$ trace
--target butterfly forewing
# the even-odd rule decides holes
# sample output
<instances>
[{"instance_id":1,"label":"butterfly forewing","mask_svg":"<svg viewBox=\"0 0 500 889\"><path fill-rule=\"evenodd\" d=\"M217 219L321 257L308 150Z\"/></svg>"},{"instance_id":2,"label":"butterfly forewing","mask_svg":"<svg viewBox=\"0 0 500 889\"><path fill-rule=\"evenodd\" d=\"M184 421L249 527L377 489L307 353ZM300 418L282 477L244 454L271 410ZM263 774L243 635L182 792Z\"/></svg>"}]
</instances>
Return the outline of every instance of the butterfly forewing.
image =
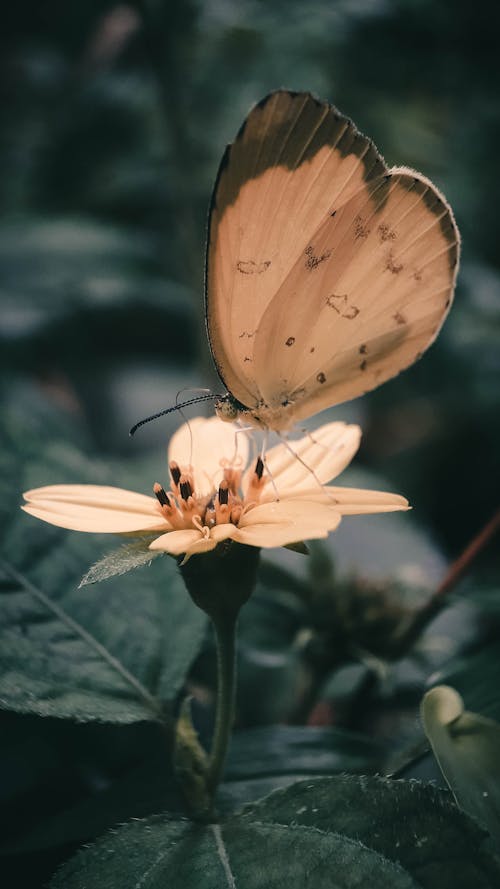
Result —
<instances>
[{"instance_id":1,"label":"butterfly forewing","mask_svg":"<svg viewBox=\"0 0 500 889\"><path fill-rule=\"evenodd\" d=\"M278 92L265 99L250 114L234 144L228 148L220 170L212 204L207 261L207 313L210 342L219 373L233 396L273 429L282 429L329 406L366 392L411 364L433 341L449 309L457 268L459 236L449 207L430 181L405 168L388 170L371 142L333 108L306 95Z\"/></svg>"},{"instance_id":2,"label":"butterfly forewing","mask_svg":"<svg viewBox=\"0 0 500 889\"><path fill-rule=\"evenodd\" d=\"M332 108L309 95L278 92L267 97L250 113L234 143L228 147L220 168L212 200L207 253L207 320L211 347L219 373L232 394L245 405L254 406L262 399L256 383L253 357L254 339L264 312L295 264L297 257L306 247L311 233L317 230L334 205L346 200L371 178L385 170L385 165L370 140L360 134L352 123Z\"/></svg>"}]
</instances>

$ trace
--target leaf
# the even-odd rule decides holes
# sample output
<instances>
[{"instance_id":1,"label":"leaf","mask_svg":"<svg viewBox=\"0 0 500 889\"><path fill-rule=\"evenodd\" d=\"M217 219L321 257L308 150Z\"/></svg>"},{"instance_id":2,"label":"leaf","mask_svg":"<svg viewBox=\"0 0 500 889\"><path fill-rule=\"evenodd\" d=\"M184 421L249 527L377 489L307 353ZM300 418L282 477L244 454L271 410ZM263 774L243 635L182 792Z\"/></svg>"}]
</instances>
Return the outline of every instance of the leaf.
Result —
<instances>
[{"instance_id":1,"label":"leaf","mask_svg":"<svg viewBox=\"0 0 500 889\"><path fill-rule=\"evenodd\" d=\"M251 802L259 799L277 789L285 787L301 779L347 771L364 773L378 771L384 755L383 747L364 735L340 729L294 726L271 726L256 729L240 730L233 735L223 783L217 792L217 809L224 812L232 812Z\"/></svg>"},{"instance_id":2,"label":"leaf","mask_svg":"<svg viewBox=\"0 0 500 889\"><path fill-rule=\"evenodd\" d=\"M2 854L29 854L35 851L55 849L91 841L110 828L132 818L141 818L166 809L183 814L185 808L172 772L168 767L168 752L164 743L148 750L148 759L127 769L125 774L116 776L107 786L100 787L69 803L60 790L59 810L54 811L54 793L49 804L43 793L48 775L54 787L59 788L63 782L66 791L68 784L67 770L62 779L53 763L49 760L50 772L46 768L45 783L40 781L37 796L31 794L28 800L30 807L30 818L28 824L26 816L17 818L17 829L3 839L0 848ZM81 790L76 778L76 787L71 789L74 796ZM94 768L90 776L107 774ZM53 760L57 755L57 746L52 752ZM23 799L27 799L26 790L23 786ZM9 800L7 804L12 805L15 800ZM70 747L71 754L75 755L74 749ZM38 806L33 812L33 803ZM89 768L88 760L85 765Z\"/></svg>"},{"instance_id":3,"label":"leaf","mask_svg":"<svg viewBox=\"0 0 500 889\"><path fill-rule=\"evenodd\" d=\"M42 426L39 433L33 418L4 417L3 456L9 475L2 474L0 497L2 510L0 556L5 561L0 574L0 707L20 712L56 717L122 723L163 718L164 705L173 701L184 683L187 672L202 643L208 620L190 601L173 559L160 559L146 571L77 590L83 570L110 547L110 537L66 531L34 520L19 510L20 490L55 481L109 482L107 468L84 457L72 444L45 440L51 436ZM15 478L17 490L9 490Z\"/></svg>"},{"instance_id":4,"label":"leaf","mask_svg":"<svg viewBox=\"0 0 500 889\"><path fill-rule=\"evenodd\" d=\"M342 776L298 782L283 790L276 791L261 801L243 810L243 820L302 825L345 836L360 842L404 867L424 889L495 889L500 878L500 869L483 845L487 834L451 803L446 794L431 786L415 782L393 781L377 777Z\"/></svg>"},{"instance_id":5,"label":"leaf","mask_svg":"<svg viewBox=\"0 0 500 889\"><path fill-rule=\"evenodd\" d=\"M342 771L359 772L374 771L378 768L384 752L382 746L364 735L342 729L293 726L271 726L235 732L232 740L226 772L226 780L251 779L269 776L298 775L323 775Z\"/></svg>"},{"instance_id":6,"label":"leaf","mask_svg":"<svg viewBox=\"0 0 500 889\"><path fill-rule=\"evenodd\" d=\"M442 772L459 806L486 826L498 845L500 845L500 724L482 716L465 710L463 700L455 690L447 686L438 686L426 693L422 701L421 709L424 728Z\"/></svg>"},{"instance_id":7,"label":"leaf","mask_svg":"<svg viewBox=\"0 0 500 889\"><path fill-rule=\"evenodd\" d=\"M336 889L357 889L365 885L374 889L417 889L416 884L401 868L358 843L343 837L323 833L315 829L299 826L287 827L273 824L243 823L236 819L221 825L200 826L183 821L171 821L164 815L144 821L129 823L76 855L57 873L51 884L52 889L85 889L90 886L104 886L108 889L122 889L134 886L143 889L220 889L303 889L321 887Z\"/></svg>"},{"instance_id":8,"label":"leaf","mask_svg":"<svg viewBox=\"0 0 500 889\"><path fill-rule=\"evenodd\" d=\"M154 559L163 553L147 548L152 537L148 537L124 545L113 551L97 562L86 572L80 582L79 587L106 580L114 576L120 576L136 568L149 565Z\"/></svg>"},{"instance_id":9,"label":"leaf","mask_svg":"<svg viewBox=\"0 0 500 889\"><path fill-rule=\"evenodd\" d=\"M500 698L498 692L498 676L500 669L500 641L495 641L472 654L467 653L448 662L446 666L430 677L429 685L448 685L454 688L464 697L467 707L484 715L496 719L500 719Z\"/></svg>"}]
</instances>

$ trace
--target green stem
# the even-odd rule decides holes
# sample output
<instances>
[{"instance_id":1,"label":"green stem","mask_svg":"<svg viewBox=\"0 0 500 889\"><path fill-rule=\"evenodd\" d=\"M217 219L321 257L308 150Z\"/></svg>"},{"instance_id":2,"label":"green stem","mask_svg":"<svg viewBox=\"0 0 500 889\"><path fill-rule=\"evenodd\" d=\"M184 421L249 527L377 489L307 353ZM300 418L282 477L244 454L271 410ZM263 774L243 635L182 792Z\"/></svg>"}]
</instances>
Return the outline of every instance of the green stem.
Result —
<instances>
[{"instance_id":1,"label":"green stem","mask_svg":"<svg viewBox=\"0 0 500 889\"><path fill-rule=\"evenodd\" d=\"M237 614L230 613L213 616L213 623L216 637L217 657L217 693L215 725L207 772L207 787L210 793L214 794L221 778L227 753L233 725L235 708L236 676L236 634Z\"/></svg>"}]
</instances>

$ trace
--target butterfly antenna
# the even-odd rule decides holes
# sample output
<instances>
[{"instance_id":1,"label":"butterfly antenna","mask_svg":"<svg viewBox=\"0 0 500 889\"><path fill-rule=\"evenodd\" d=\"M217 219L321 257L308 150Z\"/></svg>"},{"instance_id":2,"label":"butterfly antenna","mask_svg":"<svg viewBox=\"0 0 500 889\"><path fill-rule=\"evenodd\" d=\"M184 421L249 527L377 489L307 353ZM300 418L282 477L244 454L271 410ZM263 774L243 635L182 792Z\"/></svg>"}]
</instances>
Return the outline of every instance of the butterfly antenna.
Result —
<instances>
[{"instance_id":1,"label":"butterfly antenna","mask_svg":"<svg viewBox=\"0 0 500 889\"><path fill-rule=\"evenodd\" d=\"M190 399L180 404L177 404L147 417L136 423L129 431L129 435L132 437L139 428L148 423L163 416L182 409L182 408L209 400L217 400L222 398L224 396L211 394L207 394Z\"/></svg>"}]
</instances>

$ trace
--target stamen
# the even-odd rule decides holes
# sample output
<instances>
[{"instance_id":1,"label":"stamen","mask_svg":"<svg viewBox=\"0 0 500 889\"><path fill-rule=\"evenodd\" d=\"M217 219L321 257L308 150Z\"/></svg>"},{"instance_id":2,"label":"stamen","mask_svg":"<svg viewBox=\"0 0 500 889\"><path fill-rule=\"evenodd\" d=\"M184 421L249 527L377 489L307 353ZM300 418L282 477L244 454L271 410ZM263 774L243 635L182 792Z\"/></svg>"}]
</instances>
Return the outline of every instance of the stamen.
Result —
<instances>
[{"instance_id":1,"label":"stamen","mask_svg":"<svg viewBox=\"0 0 500 889\"><path fill-rule=\"evenodd\" d=\"M163 487L159 483L155 483L153 487L154 494L155 494L161 506L170 506L170 502L168 497Z\"/></svg>"},{"instance_id":2,"label":"stamen","mask_svg":"<svg viewBox=\"0 0 500 889\"><path fill-rule=\"evenodd\" d=\"M175 486L178 486L181 477L181 473L180 469L178 465L175 461L172 461L169 466L170 472Z\"/></svg>"},{"instance_id":3,"label":"stamen","mask_svg":"<svg viewBox=\"0 0 500 889\"><path fill-rule=\"evenodd\" d=\"M224 479L219 486L218 496L218 500L220 505L224 505L228 504L229 494L229 488L227 483Z\"/></svg>"},{"instance_id":4,"label":"stamen","mask_svg":"<svg viewBox=\"0 0 500 889\"><path fill-rule=\"evenodd\" d=\"M227 484L231 493L237 497L238 491L238 487L240 483L241 477L241 470L230 467L226 467L224 470L224 480Z\"/></svg>"},{"instance_id":5,"label":"stamen","mask_svg":"<svg viewBox=\"0 0 500 889\"><path fill-rule=\"evenodd\" d=\"M215 503L215 512L216 524L224 524L228 522L230 512L230 508L228 504L229 498L229 489L226 481L224 479L220 484L217 497Z\"/></svg>"},{"instance_id":6,"label":"stamen","mask_svg":"<svg viewBox=\"0 0 500 889\"><path fill-rule=\"evenodd\" d=\"M263 477L265 465L261 455L257 459L254 472L250 478L247 490L245 494L245 500L254 500L258 502L260 498L260 494L265 484Z\"/></svg>"},{"instance_id":7,"label":"stamen","mask_svg":"<svg viewBox=\"0 0 500 889\"><path fill-rule=\"evenodd\" d=\"M186 501L191 497L193 492L190 481L186 476L180 475L178 485L179 483L180 493L183 500Z\"/></svg>"},{"instance_id":8,"label":"stamen","mask_svg":"<svg viewBox=\"0 0 500 889\"><path fill-rule=\"evenodd\" d=\"M230 515L230 522L237 526L239 522L243 512L243 508L241 504L237 504L232 507Z\"/></svg>"}]
</instances>

